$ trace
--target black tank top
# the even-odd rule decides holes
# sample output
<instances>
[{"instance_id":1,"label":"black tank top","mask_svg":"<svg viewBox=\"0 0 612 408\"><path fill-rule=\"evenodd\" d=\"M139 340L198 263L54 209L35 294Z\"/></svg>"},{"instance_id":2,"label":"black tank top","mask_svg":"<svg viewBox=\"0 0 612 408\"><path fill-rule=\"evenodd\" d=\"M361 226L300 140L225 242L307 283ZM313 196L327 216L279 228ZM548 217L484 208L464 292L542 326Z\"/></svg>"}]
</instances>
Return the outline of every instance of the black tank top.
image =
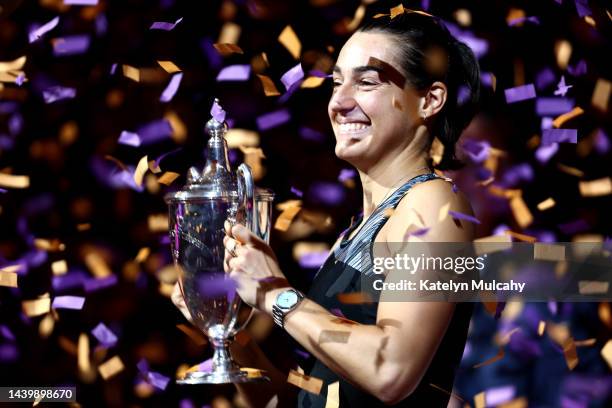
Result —
<instances>
[{"instance_id":1,"label":"black tank top","mask_svg":"<svg viewBox=\"0 0 612 408\"><path fill-rule=\"evenodd\" d=\"M329 310L337 310L348 319L364 324L376 324L377 302L357 304L340 303L336 295L343 293L362 292L362 276L370 274L372 270L371 256L358 256L365 253L371 255L372 245L378 233L388 219L387 209L395 208L410 188L416 184L438 178L436 174L430 173L415 177L406 183L380 204L353 238L347 239L361 222L361 218L357 218L343 235L340 243L316 274L307 297ZM452 391L455 373L463 352L473 305L469 303L459 303L456 307L452 319L435 355L421 382L411 395L394 406L399 407L437 407L446 408L449 400L449 395L439 389ZM320 395L316 395L303 390L298 395L298 408L325 408L327 395L327 386L337 381L339 382L340 407L358 408L389 407L375 397L347 382L319 361L311 357L310 366L305 366L305 374L324 380ZM363 287L363 292L372 293Z\"/></svg>"}]
</instances>

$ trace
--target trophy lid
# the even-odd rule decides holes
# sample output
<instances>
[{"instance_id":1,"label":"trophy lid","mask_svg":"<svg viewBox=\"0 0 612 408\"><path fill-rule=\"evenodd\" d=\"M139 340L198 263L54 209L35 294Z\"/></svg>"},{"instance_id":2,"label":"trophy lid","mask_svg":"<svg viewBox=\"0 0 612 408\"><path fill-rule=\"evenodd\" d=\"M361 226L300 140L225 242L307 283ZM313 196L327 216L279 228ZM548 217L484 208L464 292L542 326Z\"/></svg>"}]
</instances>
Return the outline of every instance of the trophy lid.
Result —
<instances>
[{"instance_id":1,"label":"trophy lid","mask_svg":"<svg viewBox=\"0 0 612 408\"><path fill-rule=\"evenodd\" d=\"M179 191L167 194L165 198L166 202L204 199L209 200L219 199L224 200L237 198L238 194L236 182L229 164L227 143L224 137L228 127L225 121L225 112L219 104L219 100L215 98L211 112L212 117L206 124L205 131L210 136L206 153L206 164L202 171L194 167L189 168L186 183Z\"/></svg>"}]
</instances>

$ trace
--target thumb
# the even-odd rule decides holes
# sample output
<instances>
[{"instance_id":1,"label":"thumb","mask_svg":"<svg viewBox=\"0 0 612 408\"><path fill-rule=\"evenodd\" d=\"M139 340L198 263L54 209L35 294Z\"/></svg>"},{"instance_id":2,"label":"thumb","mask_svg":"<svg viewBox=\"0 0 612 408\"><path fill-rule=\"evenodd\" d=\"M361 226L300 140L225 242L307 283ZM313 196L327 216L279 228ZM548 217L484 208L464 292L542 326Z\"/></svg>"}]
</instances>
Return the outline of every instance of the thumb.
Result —
<instances>
[{"instance_id":1,"label":"thumb","mask_svg":"<svg viewBox=\"0 0 612 408\"><path fill-rule=\"evenodd\" d=\"M254 243L254 237L253 233L249 229L244 226L240 224L235 224L232 228L231 232L233 237L239 241L244 244L249 243Z\"/></svg>"}]
</instances>

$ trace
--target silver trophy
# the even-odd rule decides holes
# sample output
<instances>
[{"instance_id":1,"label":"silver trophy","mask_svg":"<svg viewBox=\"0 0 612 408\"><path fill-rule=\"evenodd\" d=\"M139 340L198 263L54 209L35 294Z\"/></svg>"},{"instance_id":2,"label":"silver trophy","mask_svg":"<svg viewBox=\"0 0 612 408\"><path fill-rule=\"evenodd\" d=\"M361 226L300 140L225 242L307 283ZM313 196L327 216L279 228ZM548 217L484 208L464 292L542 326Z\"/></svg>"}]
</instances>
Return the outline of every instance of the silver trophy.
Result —
<instances>
[{"instance_id":1,"label":"silver trophy","mask_svg":"<svg viewBox=\"0 0 612 408\"><path fill-rule=\"evenodd\" d=\"M214 349L211 372L191 371L182 379L176 381L180 384L213 384L255 382L269 380L264 376L250 376L233 361L229 353L229 345L236 333L246 325L252 314L252 308L241 300L236 291L236 285L223 270L224 251L223 239L225 235L224 226L225 221L243 224L268 243L270 231L271 206L274 195L271 191L255 188L250 168L242 163L233 175L229 165L227 144L224 136L227 130L223 117L214 116L206 125L206 131L210 136L206 157L206 164L202 172L193 167L189 169L186 185L179 191L167 195L165 199L169 207L169 231L173 260L179 271L179 284L187 307L195 325L207 335ZM219 105L216 99L213 109Z\"/></svg>"}]
</instances>

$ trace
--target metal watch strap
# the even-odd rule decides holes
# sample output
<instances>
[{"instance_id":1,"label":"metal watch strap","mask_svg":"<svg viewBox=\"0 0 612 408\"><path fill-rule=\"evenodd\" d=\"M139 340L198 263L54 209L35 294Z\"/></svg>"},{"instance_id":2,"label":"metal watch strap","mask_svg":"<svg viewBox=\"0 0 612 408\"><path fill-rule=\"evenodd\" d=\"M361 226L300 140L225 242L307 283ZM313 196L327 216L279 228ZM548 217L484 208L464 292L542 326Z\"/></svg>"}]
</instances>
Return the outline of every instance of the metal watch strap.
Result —
<instances>
[{"instance_id":1,"label":"metal watch strap","mask_svg":"<svg viewBox=\"0 0 612 408\"><path fill-rule=\"evenodd\" d=\"M272 307L272 316L275 323L282 328L284 328L284 319L287 314L296 308L299 303L304 299L304 295L300 291L293 289L286 289L295 292L298 298L297 302L289 309L284 310L276 304L276 300ZM285 290L277 295L277 298L281 294L285 292Z\"/></svg>"}]
</instances>

